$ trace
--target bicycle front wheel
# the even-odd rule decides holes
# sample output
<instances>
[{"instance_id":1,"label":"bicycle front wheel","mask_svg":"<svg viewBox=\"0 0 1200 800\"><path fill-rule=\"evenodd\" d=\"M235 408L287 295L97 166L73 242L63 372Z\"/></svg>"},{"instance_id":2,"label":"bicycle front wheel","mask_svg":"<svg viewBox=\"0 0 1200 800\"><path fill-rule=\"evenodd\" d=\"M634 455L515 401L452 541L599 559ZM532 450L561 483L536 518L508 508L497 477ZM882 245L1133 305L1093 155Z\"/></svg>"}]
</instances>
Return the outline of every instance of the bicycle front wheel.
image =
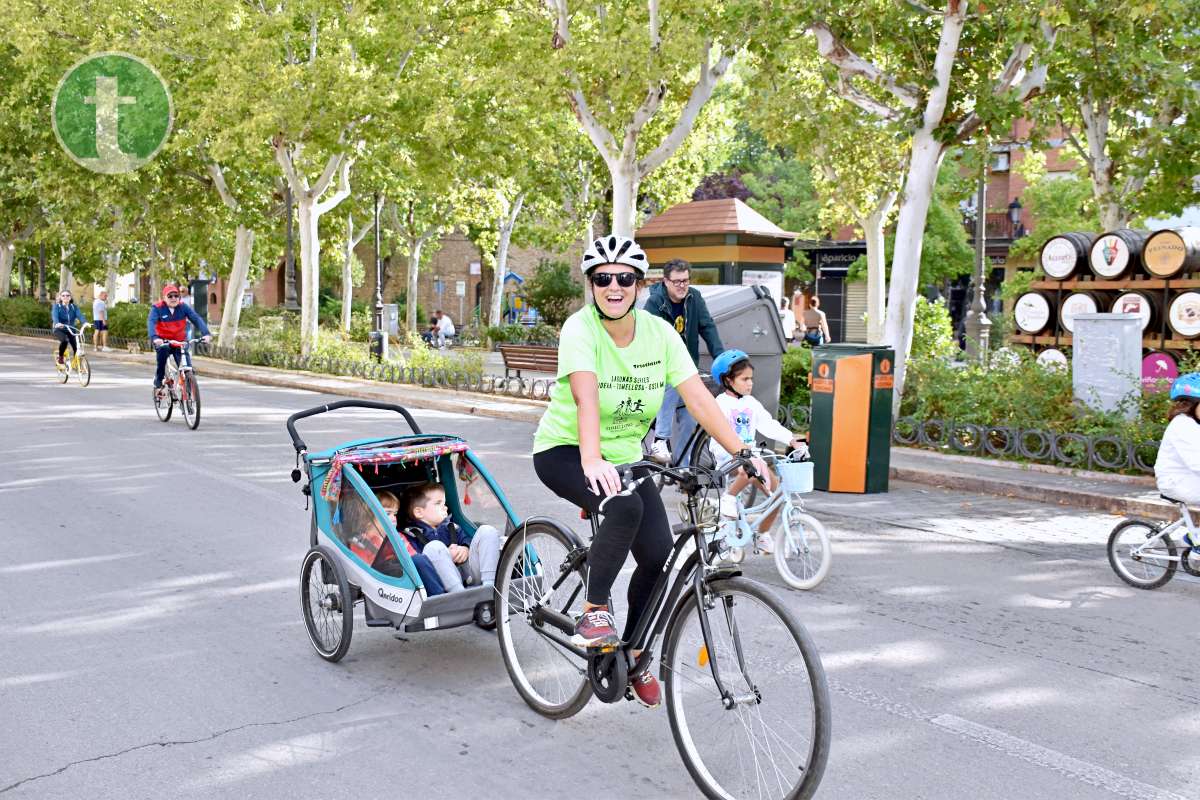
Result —
<instances>
[{"instance_id":1,"label":"bicycle front wheel","mask_svg":"<svg viewBox=\"0 0 1200 800\"><path fill-rule=\"evenodd\" d=\"M706 797L739 800L745 798L789 800L812 797L820 784L828 757L831 738L831 713L827 682L818 652L807 632L780 601L762 585L744 578L730 578L709 584L712 607L702 610L711 632L711 647L706 644L694 592L686 595L670 624L664 657L666 697L670 726L678 749L691 776ZM723 698L713 674L714 663L728 693Z\"/></svg>"},{"instance_id":2,"label":"bicycle front wheel","mask_svg":"<svg viewBox=\"0 0 1200 800\"><path fill-rule=\"evenodd\" d=\"M1148 541L1159 535L1159 526L1152 522L1136 519L1127 519L1118 524L1110 535L1107 547L1108 559L1112 568L1121 579L1131 586L1141 589L1152 589L1160 587L1169 581L1176 572L1178 552L1168 535L1163 535L1155 541Z\"/></svg>"},{"instance_id":3,"label":"bicycle front wheel","mask_svg":"<svg viewBox=\"0 0 1200 800\"><path fill-rule=\"evenodd\" d=\"M194 373L188 371L181 378L180 405L185 421L190 429L194 430L198 428L200 421L201 400L197 381Z\"/></svg>"},{"instance_id":4,"label":"bicycle front wheel","mask_svg":"<svg viewBox=\"0 0 1200 800\"><path fill-rule=\"evenodd\" d=\"M774 558L777 569L784 581L792 588L803 590L813 589L825 579L831 566L832 554L829 535L820 521L789 504L775 541Z\"/></svg>"},{"instance_id":5,"label":"bicycle front wheel","mask_svg":"<svg viewBox=\"0 0 1200 800\"><path fill-rule=\"evenodd\" d=\"M90 384L91 376L90 365L85 355L79 355L76 367L77 376L82 386L86 387Z\"/></svg>"},{"instance_id":6,"label":"bicycle front wheel","mask_svg":"<svg viewBox=\"0 0 1200 800\"><path fill-rule=\"evenodd\" d=\"M559 720L574 715L586 705L593 692L586 673L586 662L555 639L565 639L567 635L555 628L535 619L535 611L542 607L575 618L581 613L586 591L586 575L583 569L565 569L566 557L580 545L554 525L536 522L521 526L511 534L505 546L497 571L497 605L498 637L505 667L516 689L529 706L543 716Z\"/></svg>"},{"instance_id":7,"label":"bicycle front wheel","mask_svg":"<svg viewBox=\"0 0 1200 800\"><path fill-rule=\"evenodd\" d=\"M173 402L169 392L165 387L162 391L156 388L152 390L153 403L156 413L160 421L166 422L170 420L173 410Z\"/></svg>"},{"instance_id":8,"label":"bicycle front wheel","mask_svg":"<svg viewBox=\"0 0 1200 800\"><path fill-rule=\"evenodd\" d=\"M71 368L69 360L62 363L56 363L57 376L60 380L60 382L65 384L69 380Z\"/></svg>"}]
</instances>

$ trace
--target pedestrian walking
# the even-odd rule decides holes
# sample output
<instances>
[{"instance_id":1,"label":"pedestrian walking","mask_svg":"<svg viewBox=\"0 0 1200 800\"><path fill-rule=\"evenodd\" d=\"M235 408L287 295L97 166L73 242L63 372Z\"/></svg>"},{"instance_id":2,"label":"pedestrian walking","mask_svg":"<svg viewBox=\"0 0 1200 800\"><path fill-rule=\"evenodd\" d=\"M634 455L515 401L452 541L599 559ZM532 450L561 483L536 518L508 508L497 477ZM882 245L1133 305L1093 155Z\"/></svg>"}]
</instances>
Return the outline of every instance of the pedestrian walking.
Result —
<instances>
[{"instance_id":1,"label":"pedestrian walking","mask_svg":"<svg viewBox=\"0 0 1200 800\"><path fill-rule=\"evenodd\" d=\"M108 329L107 305L108 295L106 288L100 288L92 304L94 333L93 342L94 347L97 351L110 352L107 345Z\"/></svg>"},{"instance_id":2,"label":"pedestrian walking","mask_svg":"<svg viewBox=\"0 0 1200 800\"><path fill-rule=\"evenodd\" d=\"M797 324L797 319L795 314L786 298L781 298L779 313L784 333L785 340L789 345L794 341Z\"/></svg>"},{"instance_id":3,"label":"pedestrian walking","mask_svg":"<svg viewBox=\"0 0 1200 800\"><path fill-rule=\"evenodd\" d=\"M699 291L690 286L690 263L682 259L673 259L664 265L662 282L652 287L644 307L646 311L667 321L682 338L694 365L699 367L699 344L701 337L714 358L724 350L717 328ZM655 459L665 462L685 444L697 425L675 388L668 386L655 423L654 442L650 453ZM687 465L686 456L680 463Z\"/></svg>"},{"instance_id":4,"label":"pedestrian walking","mask_svg":"<svg viewBox=\"0 0 1200 800\"><path fill-rule=\"evenodd\" d=\"M825 313L820 310L820 299L814 295L809 301L809 305L802 313L801 320L804 326L804 341L813 347L830 342L831 338Z\"/></svg>"}]
</instances>

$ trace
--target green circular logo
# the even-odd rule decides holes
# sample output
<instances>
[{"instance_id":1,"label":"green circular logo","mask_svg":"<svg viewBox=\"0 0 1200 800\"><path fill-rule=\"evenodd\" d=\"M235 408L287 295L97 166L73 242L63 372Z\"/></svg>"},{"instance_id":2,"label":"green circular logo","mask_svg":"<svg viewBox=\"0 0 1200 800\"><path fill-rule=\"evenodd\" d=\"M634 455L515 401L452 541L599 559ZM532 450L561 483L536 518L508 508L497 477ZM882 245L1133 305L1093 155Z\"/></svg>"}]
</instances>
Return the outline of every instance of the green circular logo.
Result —
<instances>
[{"instance_id":1,"label":"green circular logo","mask_svg":"<svg viewBox=\"0 0 1200 800\"><path fill-rule=\"evenodd\" d=\"M166 143L173 123L173 104L165 82L152 66L136 56L119 52L105 52L86 57L67 71L56 89L52 104L52 125L59 143L74 161L87 169L107 175L133 171L149 162Z\"/></svg>"}]
</instances>

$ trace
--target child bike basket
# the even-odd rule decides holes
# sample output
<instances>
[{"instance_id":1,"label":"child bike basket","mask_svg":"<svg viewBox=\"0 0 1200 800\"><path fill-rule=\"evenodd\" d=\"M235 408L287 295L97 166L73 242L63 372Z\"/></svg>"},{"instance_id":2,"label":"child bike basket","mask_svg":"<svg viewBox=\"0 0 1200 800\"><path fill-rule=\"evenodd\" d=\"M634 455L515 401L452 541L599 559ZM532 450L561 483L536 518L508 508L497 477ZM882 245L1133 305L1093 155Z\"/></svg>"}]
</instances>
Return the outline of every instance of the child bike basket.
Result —
<instances>
[{"instance_id":1,"label":"child bike basket","mask_svg":"<svg viewBox=\"0 0 1200 800\"><path fill-rule=\"evenodd\" d=\"M783 491L790 493L808 493L813 491L814 481L814 462L779 461L776 465L780 477Z\"/></svg>"}]
</instances>

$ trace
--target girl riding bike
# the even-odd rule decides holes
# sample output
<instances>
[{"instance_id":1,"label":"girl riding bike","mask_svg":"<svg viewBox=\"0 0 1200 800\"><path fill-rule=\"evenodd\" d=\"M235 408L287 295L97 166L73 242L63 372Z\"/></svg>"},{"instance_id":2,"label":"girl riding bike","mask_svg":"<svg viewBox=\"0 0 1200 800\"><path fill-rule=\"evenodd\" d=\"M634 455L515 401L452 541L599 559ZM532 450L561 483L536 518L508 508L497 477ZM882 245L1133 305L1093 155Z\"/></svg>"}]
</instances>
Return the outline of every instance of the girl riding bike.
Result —
<instances>
[{"instance_id":1,"label":"girl riding bike","mask_svg":"<svg viewBox=\"0 0 1200 800\"><path fill-rule=\"evenodd\" d=\"M1158 489L1164 496L1200 507L1200 373L1190 373L1175 379L1170 390L1171 408L1169 414L1169 423L1162 437L1155 465L1155 472ZM1185 537L1185 542L1192 547L1200 546L1200 542L1190 540L1190 535Z\"/></svg>"},{"instance_id":2,"label":"girl riding bike","mask_svg":"<svg viewBox=\"0 0 1200 800\"><path fill-rule=\"evenodd\" d=\"M630 636L647 604L657 578L670 554L673 542L665 508L653 482L644 480L632 494L620 496L621 482L615 466L641 460L641 439L659 411L667 383L676 387L689 412L710 435L732 453L744 448L698 375L693 362L677 332L663 320L634 307L639 285L645 277L648 261L641 247L631 238L613 235L594 240L585 252L581 266L592 291L593 303L574 313L563 326L560 338L557 380L550 394L550 403L535 433L533 461L538 478L554 493L592 514L604 514L588 554L588 583L584 612L575 625L575 644L599 649L620 644L608 603L612 585L631 550L637 564L629 583L626 636ZM661 695L658 682L648 668L631 680L638 701L650 708L659 705ZM765 465L756 459L754 467L765 473Z\"/></svg>"},{"instance_id":3,"label":"girl riding bike","mask_svg":"<svg viewBox=\"0 0 1200 800\"><path fill-rule=\"evenodd\" d=\"M52 307L52 332L59 342L57 357L57 364L63 364L66 348L70 346L73 357L76 352L76 345L75 339L66 328L78 322L80 329L89 323L79 309L73 302L71 292L66 290L60 292L55 303Z\"/></svg>"}]
</instances>

